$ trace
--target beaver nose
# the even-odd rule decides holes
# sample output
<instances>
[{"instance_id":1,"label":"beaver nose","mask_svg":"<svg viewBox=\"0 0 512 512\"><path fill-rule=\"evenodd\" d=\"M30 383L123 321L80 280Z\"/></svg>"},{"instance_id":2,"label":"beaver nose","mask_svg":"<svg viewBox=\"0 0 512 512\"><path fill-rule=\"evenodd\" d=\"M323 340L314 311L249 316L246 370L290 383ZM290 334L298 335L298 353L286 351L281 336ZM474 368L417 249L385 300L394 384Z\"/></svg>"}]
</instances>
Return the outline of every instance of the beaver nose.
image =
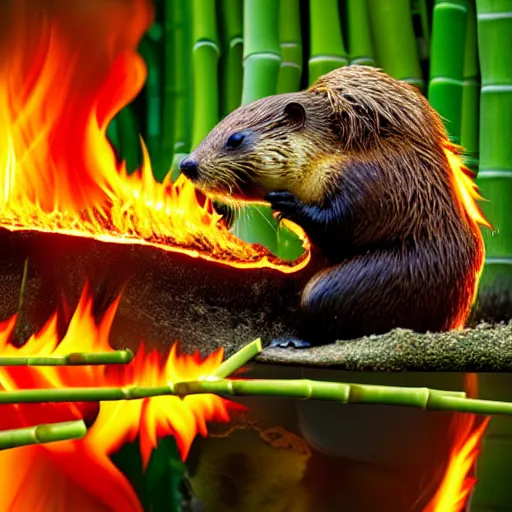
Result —
<instances>
[{"instance_id":1,"label":"beaver nose","mask_svg":"<svg viewBox=\"0 0 512 512\"><path fill-rule=\"evenodd\" d=\"M185 176L191 180L196 180L198 177L198 166L197 162L188 158L186 158L180 162L180 170Z\"/></svg>"}]
</instances>

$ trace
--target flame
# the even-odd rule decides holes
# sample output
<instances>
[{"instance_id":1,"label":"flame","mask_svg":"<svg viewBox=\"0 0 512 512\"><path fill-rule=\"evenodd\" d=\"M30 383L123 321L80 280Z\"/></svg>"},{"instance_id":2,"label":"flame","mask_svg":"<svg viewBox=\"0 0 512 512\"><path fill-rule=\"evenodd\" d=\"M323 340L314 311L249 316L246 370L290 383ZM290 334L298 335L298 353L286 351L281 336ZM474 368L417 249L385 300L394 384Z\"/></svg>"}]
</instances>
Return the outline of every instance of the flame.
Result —
<instances>
[{"instance_id":1,"label":"flame","mask_svg":"<svg viewBox=\"0 0 512 512\"><path fill-rule=\"evenodd\" d=\"M153 15L150 0L75 0L71 5L65 0L39 0L36 6L29 0L15 0L2 9L10 28L0 38L0 87L0 153L0 225L10 230L40 230L90 237L107 242L149 244L165 250L176 251L242 268L269 267L285 272L294 272L304 267L309 261L308 249L294 264L280 260L262 247L245 243L229 232L208 201L199 201L192 184L183 178L172 184L169 176L162 184L154 180L148 154L143 144L143 164L138 172L128 175L124 162L117 162L114 150L106 136L107 127L116 113L138 94L147 76L143 58L136 51L137 43L149 26ZM295 225L293 230L302 238L305 248L309 247L303 231Z\"/></svg>"},{"instance_id":2,"label":"flame","mask_svg":"<svg viewBox=\"0 0 512 512\"><path fill-rule=\"evenodd\" d=\"M462 512L472 489L476 482L476 478L471 473L479 453L480 443L490 418L478 423L476 414L456 413L453 424L453 435L454 441L450 452L448 464L442 481L436 493L423 512Z\"/></svg>"},{"instance_id":3,"label":"flame","mask_svg":"<svg viewBox=\"0 0 512 512\"><path fill-rule=\"evenodd\" d=\"M109 457L124 444L138 438L144 469L159 438L170 435L175 437L182 458L186 457L191 444L196 435L207 436L207 421L229 421L229 411L240 406L214 395L192 395L181 399L174 396L153 397L140 400L103 402L99 404L24 404L0 406L0 429L4 429L81 418L94 422L83 439L0 451L0 473L2 477L0 497L0 510L56 510L52 504L75 496L77 492L83 494L83 503L98 502L103 506L87 508L84 504L84 510L138 511L142 510L134 491L124 475L114 466ZM191 355L179 355L175 343L164 361L155 351L139 350L129 365L57 367L12 367L0 368L0 389L9 390L15 389L144 385L155 386L172 382L201 379L208 376L222 362L223 350L218 351L202 360L198 353ZM0 325L0 354L27 356L83 352L111 351L108 338L118 301L110 306L99 322L93 319L93 303L86 286L62 341L57 334L57 314L53 315L42 329L18 349L9 342L16 320L15 316ZM76 509L59 505L59 510ZM45 506L41 509L41 502L46 500Z\"/></svg>"},{"instance_id":4,"label":"flame","mask_svg":"<svg viewBox=\"0 0 512 512\"><path fill-rule=\"evenodd\" d=\"M446 147L444 150L453 174L454 183L457 196L463 208L473 222L489 228L491 228L490 224L484 216L477 202L483 199L478 192L477 186L474 180L473 174L468 168L464 166L460 157L455 153Z\"/></svg>"}]
</instances>

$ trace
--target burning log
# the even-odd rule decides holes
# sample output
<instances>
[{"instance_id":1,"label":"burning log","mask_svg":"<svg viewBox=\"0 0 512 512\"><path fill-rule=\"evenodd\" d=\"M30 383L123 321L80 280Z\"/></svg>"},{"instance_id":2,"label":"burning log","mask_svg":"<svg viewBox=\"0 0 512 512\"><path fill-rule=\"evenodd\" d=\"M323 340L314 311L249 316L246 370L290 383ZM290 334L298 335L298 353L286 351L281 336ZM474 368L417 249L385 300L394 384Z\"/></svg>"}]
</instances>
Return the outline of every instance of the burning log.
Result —
<instances>
[{"instance_id":1,"label":"burning log","mask_svg":"<svg viewBox=\"0 0 512 512\"><path fill-rule=\"evenodd\" d=\"M294 333L301 288L314 271L312 264L295 273L289 274L270 268L241 269L236 267L142 244L110 243L83 237L33 231L8 231L3 229L0 233L0 293L3 299L0 303L0 317L6 319L17 312L24 260L29 260L27 281L20 318L26 336L38 331L56 309L64 310L76 304L86 281L90 281L90 287L96 299L97 314L101 313L121 294L118 310L112 326L111 340L114 347L131 349L135 352L142 340L148 348L158 347L164 354L177 339L185 351L199 350L205 355L222 346L229 355L249 340L261 337L267 342L275 336Z\"/></svg>"}]
</instances>

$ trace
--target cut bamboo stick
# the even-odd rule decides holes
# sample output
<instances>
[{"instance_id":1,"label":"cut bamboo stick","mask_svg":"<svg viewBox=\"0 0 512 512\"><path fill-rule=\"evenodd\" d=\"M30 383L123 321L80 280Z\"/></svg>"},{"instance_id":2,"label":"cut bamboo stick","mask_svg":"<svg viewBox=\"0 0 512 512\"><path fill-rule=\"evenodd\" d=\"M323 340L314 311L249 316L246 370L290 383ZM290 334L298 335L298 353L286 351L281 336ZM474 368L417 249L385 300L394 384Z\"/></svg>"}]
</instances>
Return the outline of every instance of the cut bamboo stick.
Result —
<instances>
[{"instance_id":1,"label":"cut bamboo stick","mask_svg":"<svg viewBox=\"0 0 512 512\"><path fill-rule=\"evenodd\" d=\"M0 357L0 367L27 366L77 366L90 365L123 364L129 363L133 358L133 354L131 350L116 350L118 351L107 352L85 353L72 353L67 355L31 356L6 356Z\"/></svg>"},{"instance_id":2,"label":"cut bamboo stick","mask_svg":"<svg viewBox=\"0 0 512 512\"><path fill-rule=\"evenodd\" d=\"M222 379L224 379L230 376L242 367L262 351L261 339L256 339L238 351L225 361L213 372L212 377Z\"/></svg>"},{"instance_id":3,"label":"cut bamboo stick","mask_svg":"<svg viewBox=\"0 0 512 512\"><path fill-rule=\"evenodd\" d=\"M73 421L49 424L44 424L32 427L0 431L0 450L30 445L41 444L67 440L81 439L85 436L87 429L83 420Z\"/></svg>"}]
</instances>

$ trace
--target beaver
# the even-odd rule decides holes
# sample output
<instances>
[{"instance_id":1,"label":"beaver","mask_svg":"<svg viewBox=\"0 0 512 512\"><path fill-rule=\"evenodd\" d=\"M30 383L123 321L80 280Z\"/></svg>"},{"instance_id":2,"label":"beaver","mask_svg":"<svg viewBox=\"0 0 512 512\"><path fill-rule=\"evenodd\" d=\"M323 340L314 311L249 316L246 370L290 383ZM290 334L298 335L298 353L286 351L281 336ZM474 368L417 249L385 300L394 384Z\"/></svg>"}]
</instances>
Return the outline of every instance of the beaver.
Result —
<instances>
[{"instance_id":1,"label":"beaver","mask_svg":"<svg viewBox=\"0 0 512 512\"><path fill-rule=\"evenodd\" d=\"M463 327L475 297L484 256L484 247L479 224L487 224L477 205L478 196L471 172L462 165L462 148L451 143L440 117L419 90L372 67L352 65L337 69L321 77L308 90L271 96L240 107L218 123L199 146L181 163L181 171L202 191L218 201L268 203L276 213L302 227L314 248L325 258L325 265L307 284L302 292L297 339L274 339L271 345L297 348L386 332L398 327L420 332L437 332Z\"/></svg>"}]
</instances>

